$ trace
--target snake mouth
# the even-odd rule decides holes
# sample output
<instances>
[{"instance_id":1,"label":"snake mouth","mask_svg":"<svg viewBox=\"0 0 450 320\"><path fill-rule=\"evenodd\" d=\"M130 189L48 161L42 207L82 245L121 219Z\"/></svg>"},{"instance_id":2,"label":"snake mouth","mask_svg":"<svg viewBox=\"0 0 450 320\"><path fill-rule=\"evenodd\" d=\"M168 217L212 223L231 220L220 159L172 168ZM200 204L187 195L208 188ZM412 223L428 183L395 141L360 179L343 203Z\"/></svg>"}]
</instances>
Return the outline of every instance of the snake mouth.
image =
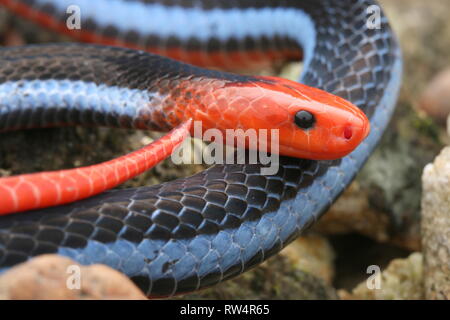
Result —
<instances>
[{"instance_id":1,"label":"snake mouth","mask_svg":"<svg viewBox=\"0 0 450 320\"><path fill-rule=\"evenodd\" d=\"M361 125L348 124L343 127L341 132L341 138L338 139L338 143L342 146L343 152L341 155L342 157L351 152L355 149L366 139L370 132L370 125L369 121L362 121Z\"/></svg>"},{"instance_id":2,"label":"snake mouth","mask_svg":"<svg viewBox=\"0 0 450 320\"><path fill-rule=\"evenodd\" d=\"M353 134L353 130L351 126L346 126L344 129L344 130L343 134L345 139L350 140L352 138Z\"/></svg>"},{"instance_id":3,"label":"snake mouth","mask_svg":"<svg viewBox=\"0 0 450 320\"><path fill-rule=\"evenodd\" d=\"M352 125L348 125L344 126L343 133L343 135L344 139L349 141L353 138L359 138L359 140L363 141L369 135L370 131L370 124L371 123L364 121L362 126L360 127L356 127Z\"/></svg>"}]
</instances>

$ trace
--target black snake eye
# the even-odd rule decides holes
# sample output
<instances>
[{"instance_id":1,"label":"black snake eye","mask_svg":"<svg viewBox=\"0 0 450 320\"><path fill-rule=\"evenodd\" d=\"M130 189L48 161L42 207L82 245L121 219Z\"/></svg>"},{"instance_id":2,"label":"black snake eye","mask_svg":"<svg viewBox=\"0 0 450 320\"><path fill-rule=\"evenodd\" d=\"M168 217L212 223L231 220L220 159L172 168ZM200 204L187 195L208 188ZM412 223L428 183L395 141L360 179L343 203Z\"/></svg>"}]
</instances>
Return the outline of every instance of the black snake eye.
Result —
<instances>
[{"instance_id":1,"label":"black snake eye","mask_svg":"<svg viewBox=\"0 0 450 320\"><path fill-rule=\"evenodd\" d=\"M295 114L295 120L294 120L297 126L302 129L307 129L312 128L315 122L315 120L314 116L310 112L303 110L299 111Z\"/></svg>"}]
</instances>

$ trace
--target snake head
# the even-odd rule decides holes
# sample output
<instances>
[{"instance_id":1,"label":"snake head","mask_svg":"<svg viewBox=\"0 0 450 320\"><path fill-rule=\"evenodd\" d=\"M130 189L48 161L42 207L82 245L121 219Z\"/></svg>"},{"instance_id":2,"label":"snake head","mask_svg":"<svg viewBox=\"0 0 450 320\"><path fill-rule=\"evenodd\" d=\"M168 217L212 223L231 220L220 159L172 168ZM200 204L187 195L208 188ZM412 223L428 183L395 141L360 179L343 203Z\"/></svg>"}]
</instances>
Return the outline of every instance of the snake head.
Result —
<instances>
[{"instance_id":1,"label":"snake head","mask_svg":"<svg viewBox=\"0 0 450 320\"><path fill-rule=\"evenodd\" d=\"M246 140L245 147L251 149L256 149L293 157L320 160L330 160L340 158L350 153L365 139L369 132L370 126L368 119L360 109L346 100L327 92L292 81L274 77L250 77L248 81L211 81L197 82L196 88L190 91L196 91L195 96L201 97L201 102L195 104L178 101L175 105L190 106L178 112L178 118L189 117L202 123L203 130L214 129L219 129L225 137L230 130L240 131ZM256 132L256 145L250 141L255 135L249 134L250 131ZM224 143L236 145L236 142L223 141ZM276 133L278 140L272 140Z\"/></svg>"},{"instance_id":2,"label":"snake head","mask_svg":"<svg viewBox=\"0 0 450 320\"><path fill-rule=\"evenodd\" d=\"M370 123L367 117L358 107L346 100L333 94L292 81L275 77L259 77L268 82L261 85L264 89L274 91L270 94L280 114L285 113L284 119L273 117L271 122L280 130L280 154L297 157L320 160L328 160L340 158L352 152L368 135L370 131Z\"/></svg>"},{"instance_id":3,"label":"snake head","mask_svg":"<svg viewBox=\"0 0 450 320\"><path fill-rule=\"evenodd\" d=\"M340 158L352 152L367 136L370 130L370 124L365 114L356 106L344 99L330 93L289 80L273 77L256 77L262 81L241 85L238 92L242 100L247 101L247 105L232 107L233 99L228 100L230 105L239 119L239 126L243 129L278 129L279 141L278 153L282 155L317 160L330 160ZM275 152L269 141L267 148Z\"/></svg>"}]
</instances>

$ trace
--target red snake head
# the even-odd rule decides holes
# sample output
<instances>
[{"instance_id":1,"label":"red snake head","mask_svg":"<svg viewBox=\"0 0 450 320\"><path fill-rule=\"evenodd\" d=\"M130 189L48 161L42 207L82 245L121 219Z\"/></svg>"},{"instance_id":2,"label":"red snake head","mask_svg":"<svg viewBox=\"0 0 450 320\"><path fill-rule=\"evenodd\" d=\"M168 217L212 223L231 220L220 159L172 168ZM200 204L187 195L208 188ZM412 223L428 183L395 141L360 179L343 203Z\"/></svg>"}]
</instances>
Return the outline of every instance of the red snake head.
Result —
<instances>
[{"instance_id":1,"label":"red snake head","mask_svg":"<svg viewBox=\"0 0 450 320\"><path fill-rule=\"evenodd\" d=\"M263 90L271 92L260 96L259 102L255 104L255 114L258 114L259 127L269 126L279 129L279 153L283 155L319 160L340 158L352 152L367 136L370 130L370 124L365 114L353 104L344 99L319 89L314 88L289 80L273 77L259 77L269 82L258 84Z\"/></svg>"},{"instance_id":2,"label":"red snake head","mask_svg":"<svg viewBox=\"0 0 450 320\"><path fill-rule=\"evenodd\" d=\"M245 136L247 148L263 150L287 156L319 160L337 159L349 154L366 138L370 129L369 121L363 112L353 104L339 97L318 89L306 86L296 82L284 79L272 77L258 77L256 81L240 82L212 81L198 82L194 88L183 89L194 93L188 95L197 97L195 104L191 98L187 103L185 97L177 100L177 119L186 118L191 118L196 121L201 121L203 131L210 129L219 129L225 138L227 130L242 129L240 134ZM272 138L274 133L278 133L278 143L275 147ZM250 140L256 136L251 134L252 130L257 136L256 147ZM223 141L229 144L235 144L235 142Z\"/></svg>"}]
</instances>

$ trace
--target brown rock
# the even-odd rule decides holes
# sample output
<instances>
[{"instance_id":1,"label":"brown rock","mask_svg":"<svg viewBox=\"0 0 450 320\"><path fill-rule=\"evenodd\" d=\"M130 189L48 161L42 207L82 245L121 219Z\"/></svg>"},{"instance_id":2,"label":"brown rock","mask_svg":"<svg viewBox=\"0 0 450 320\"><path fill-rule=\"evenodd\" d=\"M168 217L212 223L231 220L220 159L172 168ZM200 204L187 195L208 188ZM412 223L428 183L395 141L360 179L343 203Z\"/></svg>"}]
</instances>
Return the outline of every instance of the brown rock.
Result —
<instances>
[{"instance_id":1,"label":"brown rock","mask_svg":"<svg viewBox=\"0 0 450 320\"><path fill-rule=\"evenodd\" d=\"M334 266L335 253L329 241L324 237L317 234L312 234L310 233L299 238L282 250L281 254L287 258L294 267L299 269L324 280L326 284L331 285L333 280L335 271Z\"/></svg>"},{"instance_id":2,"label":"brown rock","mask_svg":"<svg viewBox=\"0 0 450 320\"><path fill-rule=\"evenodd\" d=\"M381 242L386 242L389 238L388 230L389 228L389 216L373 209L369 203L368 197L360 187L358 183L354 181L344 193L333 205L325 215L319 220L317 224L313 227L315 231L326 234L345 234L354 232L362 234Z\"/></svg>"},{"instance_id":3,"label":"brown rock","mask_svg":"<svg viewBox=\"0 0 450 320\"><path fill-rule=\"evenodd\" d=\"M17 266L6 272L0 278L0 299L19 299L23 300L64 299L72 300L77 299L146 299L140 290L125 276L119 272L103 265L81 266L70 259L56 255L42 255Z\"/></svg>"},{"instance_id":4,"label":"brown rock","mask_svg":"<svg viewBox=\"0 0 450 320\"><path fill-rule=\"evenodd\" d=\"M435 160L434 163L426 166L423 172L422 178L423 184L422 207L422 221L421 225L422 233L422 244L424 256L424 280L426 295L427 299L450 299L450 147L446 147Z\"/></svg>"},{"instance_id":5,"label":"brown rock","mask_svg":"<svg viewBox=\"0 0 450 320\"><path fill-rule=\"evenodd\" d=\"M445 125L447 117L450 113L450 68L443 71L436 76L430 83L424 92L421 98L420 103L420 107L439 124Z\"/></svg>"}]
</instances>

